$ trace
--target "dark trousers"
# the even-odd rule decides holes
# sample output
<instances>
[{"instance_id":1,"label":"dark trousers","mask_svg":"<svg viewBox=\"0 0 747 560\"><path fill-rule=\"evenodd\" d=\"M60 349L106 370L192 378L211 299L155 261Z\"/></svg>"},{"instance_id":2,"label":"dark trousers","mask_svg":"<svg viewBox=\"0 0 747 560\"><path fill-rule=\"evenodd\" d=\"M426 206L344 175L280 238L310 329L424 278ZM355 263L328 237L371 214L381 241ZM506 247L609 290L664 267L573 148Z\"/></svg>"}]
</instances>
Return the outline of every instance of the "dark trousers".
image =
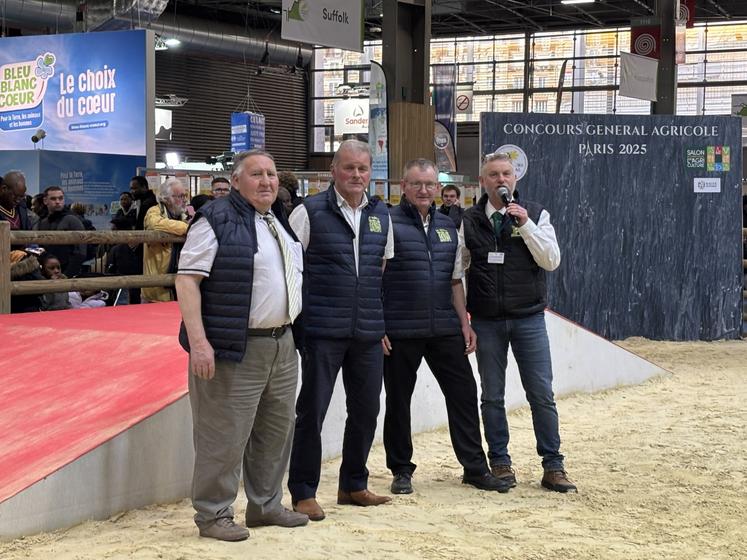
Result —
<instances>
[{"instance_id":1,"label":"dark trousers","mask_svg":"<svg viewBox=\"0 0 747 560\"><path fill-rule=\"evenodd\" d=\"M339 483L339 489L346 491L359 491L367 488L368 474L366 463L374 437L379 409L379 402L382 384L382 365L383 353L380 341L361 341L353 339L329 339L307 338L304 344L302 385L296 404L296 425L290 463L288 486L294 502L315 497L320 478L322 449L321 444L321 431L333 391L338 372L341 367L346 397L347 418L345 425Z\"/></svg>"},{"instance_id":2,"label":"dark trousers","mask_svg":"<svg viewBox=\"0 0 747 560\"><path fill-rule=\"evenodd\" d=\"M482 445L478 414L476 385L468 359L464 354L464 338L460 335L421 339L392 339L390 355L384 358L384 380L386 392L386 408L384 428L384 438L387 466L393 473L414 472L416 465L411 461L413 452L411 433L411 422L410 407L419 365L424 357L445 397L451 441L457 458L464 468L466 474L477 475L489 471Z\"/></svg>"}]
</instances>

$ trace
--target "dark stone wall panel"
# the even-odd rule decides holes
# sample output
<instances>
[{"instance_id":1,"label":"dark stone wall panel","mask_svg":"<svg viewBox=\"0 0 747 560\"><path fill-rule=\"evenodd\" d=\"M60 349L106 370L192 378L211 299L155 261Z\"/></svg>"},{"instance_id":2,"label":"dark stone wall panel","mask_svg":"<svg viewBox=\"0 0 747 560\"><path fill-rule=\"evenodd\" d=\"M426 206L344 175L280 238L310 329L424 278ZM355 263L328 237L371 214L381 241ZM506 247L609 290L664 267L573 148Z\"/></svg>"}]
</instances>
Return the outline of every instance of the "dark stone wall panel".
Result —
<instances>
[{"instance_id":1,"label":"dark stone wall panel","mask_svg":"<svg viewBox=\"0 0 747 560\"><path fill-rule=\"evenodd\" d=\"M741 174L742 162L740 119L725 117L506 114L484 113L481 118L481 153L491 153L510 143L526 154L528 170L517 186L521 197L542 203L549 211L560 244L562 260L559 270L549 274L550 307L604 337L617 340L630 336L677 340L736 338L740 335L742 316ZM709 147L730 147L728 171L704 163L702 168L688 167L686 149L702 149L707 153ZM707 135L655 135L653 131L672 126L705 127ZM694 192L695 178L720 179L720 193ZM631 134L588 134L599 125L628 125ZM547 133L556 129L536 125L572 126L562 134ZM676 129L683 133L693 129ZM628 149L636 153L619 153Z\"/></svg>"}]
</instances>

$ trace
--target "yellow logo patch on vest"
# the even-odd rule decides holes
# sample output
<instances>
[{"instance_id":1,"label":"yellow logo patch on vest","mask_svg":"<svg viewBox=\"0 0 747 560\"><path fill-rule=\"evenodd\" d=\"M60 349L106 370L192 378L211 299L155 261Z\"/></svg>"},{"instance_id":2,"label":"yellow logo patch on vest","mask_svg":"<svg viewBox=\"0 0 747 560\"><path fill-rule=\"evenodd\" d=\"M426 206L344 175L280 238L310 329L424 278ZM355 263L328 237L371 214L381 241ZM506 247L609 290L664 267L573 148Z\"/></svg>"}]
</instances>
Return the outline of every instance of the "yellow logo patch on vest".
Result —
<instances>
[{"instance_id":1,"label":"yellow logo patch on vest","mask_svg":"<svg viewBox=\"0 0 747 560\"><path fill-rule=\"evenodd\" d=\"M436 233L440 242L444 243L448 243L452 241L452 239L450 235L450 232L446 229L441 228L437 228Z\"/></svg>"},{"instance_id":2,"label":"yellow logo patch on vest","mask_svg":"<svg viewBox=\"0 0 747 560\"><path fill-rule=\"evenodd\" d=\"M369 227L369 231L375 233L382 233L382 229L380 219L376 216L369 216L368 221Z\"/></svg>"}]
</instances>

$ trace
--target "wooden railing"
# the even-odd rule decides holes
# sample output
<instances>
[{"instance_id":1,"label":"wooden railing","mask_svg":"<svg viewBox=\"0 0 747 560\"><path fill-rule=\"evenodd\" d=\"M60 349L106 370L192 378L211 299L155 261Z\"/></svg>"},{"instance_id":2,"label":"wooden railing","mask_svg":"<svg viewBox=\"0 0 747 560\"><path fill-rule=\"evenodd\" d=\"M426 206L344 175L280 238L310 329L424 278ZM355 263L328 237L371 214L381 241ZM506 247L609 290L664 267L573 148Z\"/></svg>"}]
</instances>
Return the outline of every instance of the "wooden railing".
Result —
<instances>
[{"instance_id":1,"label":"wooden railing","mask_svg":"<svg viewBox=\"0 0 747 560\"><path fill-rule=\"evenodd\" d=\"M174 285L175 274L154 275L104 276L92 278L77 278L50 280L11 281L10 272L10 249L12 245L25 246L36 244L44 246L57 245L90 244L157 243L177 243L185 241L185 236L179 236L153 231L11 231L8 221L0 221L0 314L10 313L10 296L89 290L142 288L147 287L169 287Z\"/></svg>"},{"instance_id":2,"label":"wooden railing","mask_svg":"<svg viewBox=\"0 0 747 560\"><path fill-rule=\"evenodd\" d=\"M114 276L52 280L18 281L12 282L10 278L10 245L28 246L32 244L49 245L96 244L148 243L163 242L168 243L183 242L186 237L151 231L11 231L8 221L0 221L0 314L10 313L10 295L24 295L115 288L169 287L174 285L175 274L152 275ZM747 273L747 259L743 259L743 270ZM747 241L747 228L743 228L743 239ZM747 311L743 311L743 320L747 322ZM743 298L747 298L747 288L743 292Z\"/></svg>"}]
</instances>

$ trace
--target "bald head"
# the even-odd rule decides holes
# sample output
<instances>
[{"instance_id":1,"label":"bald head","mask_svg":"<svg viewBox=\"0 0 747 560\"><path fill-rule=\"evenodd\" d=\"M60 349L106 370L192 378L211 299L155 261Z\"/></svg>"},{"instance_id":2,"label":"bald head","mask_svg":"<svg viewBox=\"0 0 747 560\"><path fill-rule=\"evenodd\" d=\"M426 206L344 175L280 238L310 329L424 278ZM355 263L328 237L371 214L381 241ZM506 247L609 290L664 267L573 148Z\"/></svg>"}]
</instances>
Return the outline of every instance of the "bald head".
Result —
<instances>
[{"instance_id":1,"label":"bald head","mask_svg":"<svg viewBox=\"0 0 747 560\"><path fill-rule=\"evenodd\" d=\"M14 200L14 205L20 204L25 198L27 188L25 175L20 171L15 170L7 172L3 178L5 183L5 184L9 186L13 194Z\"/></svg>"}]
</instances>

